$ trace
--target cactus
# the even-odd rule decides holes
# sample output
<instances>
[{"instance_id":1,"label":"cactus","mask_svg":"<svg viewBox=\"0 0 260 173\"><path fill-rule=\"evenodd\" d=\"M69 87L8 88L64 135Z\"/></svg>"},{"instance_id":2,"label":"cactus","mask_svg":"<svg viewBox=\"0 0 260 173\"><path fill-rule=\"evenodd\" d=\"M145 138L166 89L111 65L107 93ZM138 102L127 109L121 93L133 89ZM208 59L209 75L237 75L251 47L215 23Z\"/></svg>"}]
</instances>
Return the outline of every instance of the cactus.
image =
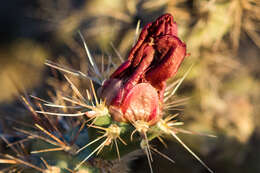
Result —
<instances>
[{"instance_id":1,"label":"cactus","mask_svg":"<svg viewBox=\"0 0 260 173\"><path fill-rule=\"evenodd\" d=\"M3 157L0 162L13 165L12 170L32 172L38 171L46 173L51 172L120 172L126 172L130 169L122 163L126 163L144 151L147 157L151 172L153 172L152 165L152 153L158 154L172 162L174 161L150 145L152 140L158 139L164 144L163 137L172 136L206 168L209 172L213 172L200 158L187 147L177 135L179 133L190 133L178 127L184 123L176 120L177 114L171 114L170 108L175 106L176 101L170 101L172 97L188 73L190 68L183 77L167 87L166 80L173 78L186 55L186 46L177 36L177 26L170 14L165 14L153 22L146 25L143 29L137 42L130 52L126 61L120 66L107 79L103 72L110 71L111 64L97 64L91 55L82 34L80 33L90 64L89 74L85 74L79 71L73 70L53 62L47 61L46 65L59 71L64 77L66 83L55 80L52 82L56 94L51 97L52 101L47 101L32 95L30 99L22 96L24 102L32 113L34 124L31 128L15 129L22 138L15 148L6 138L2 137L7 144L13 147L13 151L17 151L16 156L9 154L2 154ZM82 80L88 81L88 87L83 93L80 84Z\"/></svg>"}]
</instances>

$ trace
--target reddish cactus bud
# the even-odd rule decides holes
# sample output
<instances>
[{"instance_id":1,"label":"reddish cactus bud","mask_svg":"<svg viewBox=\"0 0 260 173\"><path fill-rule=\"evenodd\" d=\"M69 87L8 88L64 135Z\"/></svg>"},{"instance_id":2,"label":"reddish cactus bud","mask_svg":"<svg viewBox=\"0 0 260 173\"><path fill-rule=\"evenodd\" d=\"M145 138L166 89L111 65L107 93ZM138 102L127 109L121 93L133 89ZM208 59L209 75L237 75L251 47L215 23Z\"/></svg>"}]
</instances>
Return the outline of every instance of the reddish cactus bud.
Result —
<instances>
[{"instance_id":1,"label":"reddish cactus bud","mask_svg":"<svg viewBox=\"0 0 260 173\"><path fill-rule=\"evenodd\" d=\"M170 14L165 14L157 19L155 22L147 24L143 29L136 44L129 53L128 60L121 65L110 77L103 85L101 91L101 98L106 99L106 103L109 107L109 110L112 116L116 121L133 122L141 119L151 125L155 124L161 117L161 106L163 99L163 95L167 79L175 75L186 54L186 46L177 36L177 26Z\"/></svg>"}]
</instances>

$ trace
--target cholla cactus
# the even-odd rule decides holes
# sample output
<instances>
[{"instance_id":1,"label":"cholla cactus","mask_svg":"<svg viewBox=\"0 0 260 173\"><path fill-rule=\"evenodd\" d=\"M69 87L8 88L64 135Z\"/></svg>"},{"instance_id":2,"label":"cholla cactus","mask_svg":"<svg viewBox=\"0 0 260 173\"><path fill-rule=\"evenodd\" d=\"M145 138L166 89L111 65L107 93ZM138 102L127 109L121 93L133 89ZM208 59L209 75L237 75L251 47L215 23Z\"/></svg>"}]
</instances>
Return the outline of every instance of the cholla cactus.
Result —
<instances>
[{"instance_id":1,"label":"cholla cactus","mask_svg":"<svg viewBox=\"0 0 260 173\"><path fill-rule=\"evenodd\" d=\"M147 24L143 29L137 42L130 52L126 61L120 66L106 80L103 75L105 67L102 62L101 69L99 69L89 51L85 42L84 43L91 67L94 76L90 76L78 71L72 70L51 62L45 63L49 66L55 69L90 80L90 88L86 90L85 95L80 91L75 83L69 76L63 75L72 89L57 88L56 95L52 97L53 101L46 101L34 96L32 97L37 101L43 102L37 105L37 112L26 98L24 101L34 115L34 131L28 130L17 129L18 132L28 136L22 140L39 139L33 142L30 151L30 155L23 154L16 157L9 155L3 155L5 159L0 160L0 162L17 165L25 165L18 169L25 169L29 167L44 173L65 171L72 172L127 172L128 168L119 167L120 163L117 159L123 161L128 157L131 152L140 148L146 153L151 172L153 172L152 165L152 151L173 162L169 157L161 153L149 144L153 139L157 138L163 143L162 137L166 135L174 137L189 152L210 172L212 172L181 140L177 135L178 132L188 132L177 127L183 124L175 119L177 115L169 115L168 109L175 106L173 102L169 102L169 98L174 95L176 91L188 72L179 80L172 85L166 86L166 80L174 76L186 55L186 45L177 37L177 26L170 14L165 14L152 23ZM106 67L110 70L110 63ZM49 110L44 110L47 105ZM63 117L76 117L74 118L65 118ZM94 160L90 159L96 156Z\"/></svg>"}]
</instances>

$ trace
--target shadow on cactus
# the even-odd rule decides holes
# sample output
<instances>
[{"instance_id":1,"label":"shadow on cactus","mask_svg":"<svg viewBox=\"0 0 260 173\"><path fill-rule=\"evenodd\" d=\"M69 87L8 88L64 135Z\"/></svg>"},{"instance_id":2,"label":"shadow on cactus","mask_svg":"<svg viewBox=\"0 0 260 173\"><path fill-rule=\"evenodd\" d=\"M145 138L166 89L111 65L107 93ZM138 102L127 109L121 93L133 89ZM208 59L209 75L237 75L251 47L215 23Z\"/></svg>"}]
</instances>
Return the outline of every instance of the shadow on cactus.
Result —
<instances>
[{"instance_id":1,"label":"shadow on cactus","mask_svg":"<svg viewBox=\"0 0 260 173\"><path fill-rule=\"evenodd\" d=\"M81 72L70 69L52 62L46 62L47 65L62 72L68 74L64 76L71 89L67 89L65 93L56 85L56 96L52 96L52 101L46 101L34 96L31 97L37 102L37 112L28 99L23 99L33 114L35 124L32 130L15 129L26 136L23 140L40 139L31 146L30 159L18 157L14 157L10 155L2 155L6 158L0 161L0 163L18 164L22 164L42 172L50 172L54 169L62 170L70 172L96 172L100 171L107 172L119 172L124 170L120 166L122 161L127 160L133 151L140 149L146 154L151 172L153 172L152 165L153 160L152 153L158 154L172 162L175 162L164 154L160 152L149 144L152 140L156 138L165 144L162 138L165 136L172 136L206 168L209 172L213 172L202 160L185 145L177 135L178 132L197 134L178 127L184 123L177 121L176 116L179 114L169 115L170 110L185 100L178 100L170 101L172 97L188 73L190 68L183 77L172 84L167 86L166 81L170 78L174 77L186 55L186 45L177 37L177 26L170 14L165 14L157 19L156 21L148 24L144 27L135 45L131 50L127 59L106 79L105 72L111 72L112 62L105 64L103 57L101 65L96 64L88 49L83 37L80 32L90 63L90 71L88 75ZM77 87L78 83L82 78L89 81L89 86L84 93ZM79 78L73 81L71 76L75 76ZM124 171L130 171L126 167ZM41 165L45 165L43 169Z\"/></svg>"}]
</instances>

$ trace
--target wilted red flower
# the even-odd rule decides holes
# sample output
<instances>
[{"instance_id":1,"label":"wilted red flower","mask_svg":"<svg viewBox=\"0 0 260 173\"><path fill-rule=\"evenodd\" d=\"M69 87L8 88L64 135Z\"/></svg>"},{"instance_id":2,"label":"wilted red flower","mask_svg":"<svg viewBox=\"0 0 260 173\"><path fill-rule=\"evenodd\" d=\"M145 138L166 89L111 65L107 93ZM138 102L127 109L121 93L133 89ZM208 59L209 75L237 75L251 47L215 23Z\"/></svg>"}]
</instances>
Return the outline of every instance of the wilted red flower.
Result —
<instances>
[{"instance_id":1,"label":"wilted red flower","mask_svg":"<svg viewBox=\"0 0 260 173\"><path fill-rule=\"evenodd\" d=\"M111 114L114 120L122 122L133 122L141 119L151 125L155 124L161 117L161 107L163 100L164 90L166 86L166 80L175 75L186 54L186 46L177 36L177 26L171 14L164 14L155 21L155 22L147 24L143 29L136 44L130 52L127 60L112 74L108 80L106 80L101 90L101 97L106 100L106 104L108 105L110 114Z\"/></svg>"}]
</instances>

